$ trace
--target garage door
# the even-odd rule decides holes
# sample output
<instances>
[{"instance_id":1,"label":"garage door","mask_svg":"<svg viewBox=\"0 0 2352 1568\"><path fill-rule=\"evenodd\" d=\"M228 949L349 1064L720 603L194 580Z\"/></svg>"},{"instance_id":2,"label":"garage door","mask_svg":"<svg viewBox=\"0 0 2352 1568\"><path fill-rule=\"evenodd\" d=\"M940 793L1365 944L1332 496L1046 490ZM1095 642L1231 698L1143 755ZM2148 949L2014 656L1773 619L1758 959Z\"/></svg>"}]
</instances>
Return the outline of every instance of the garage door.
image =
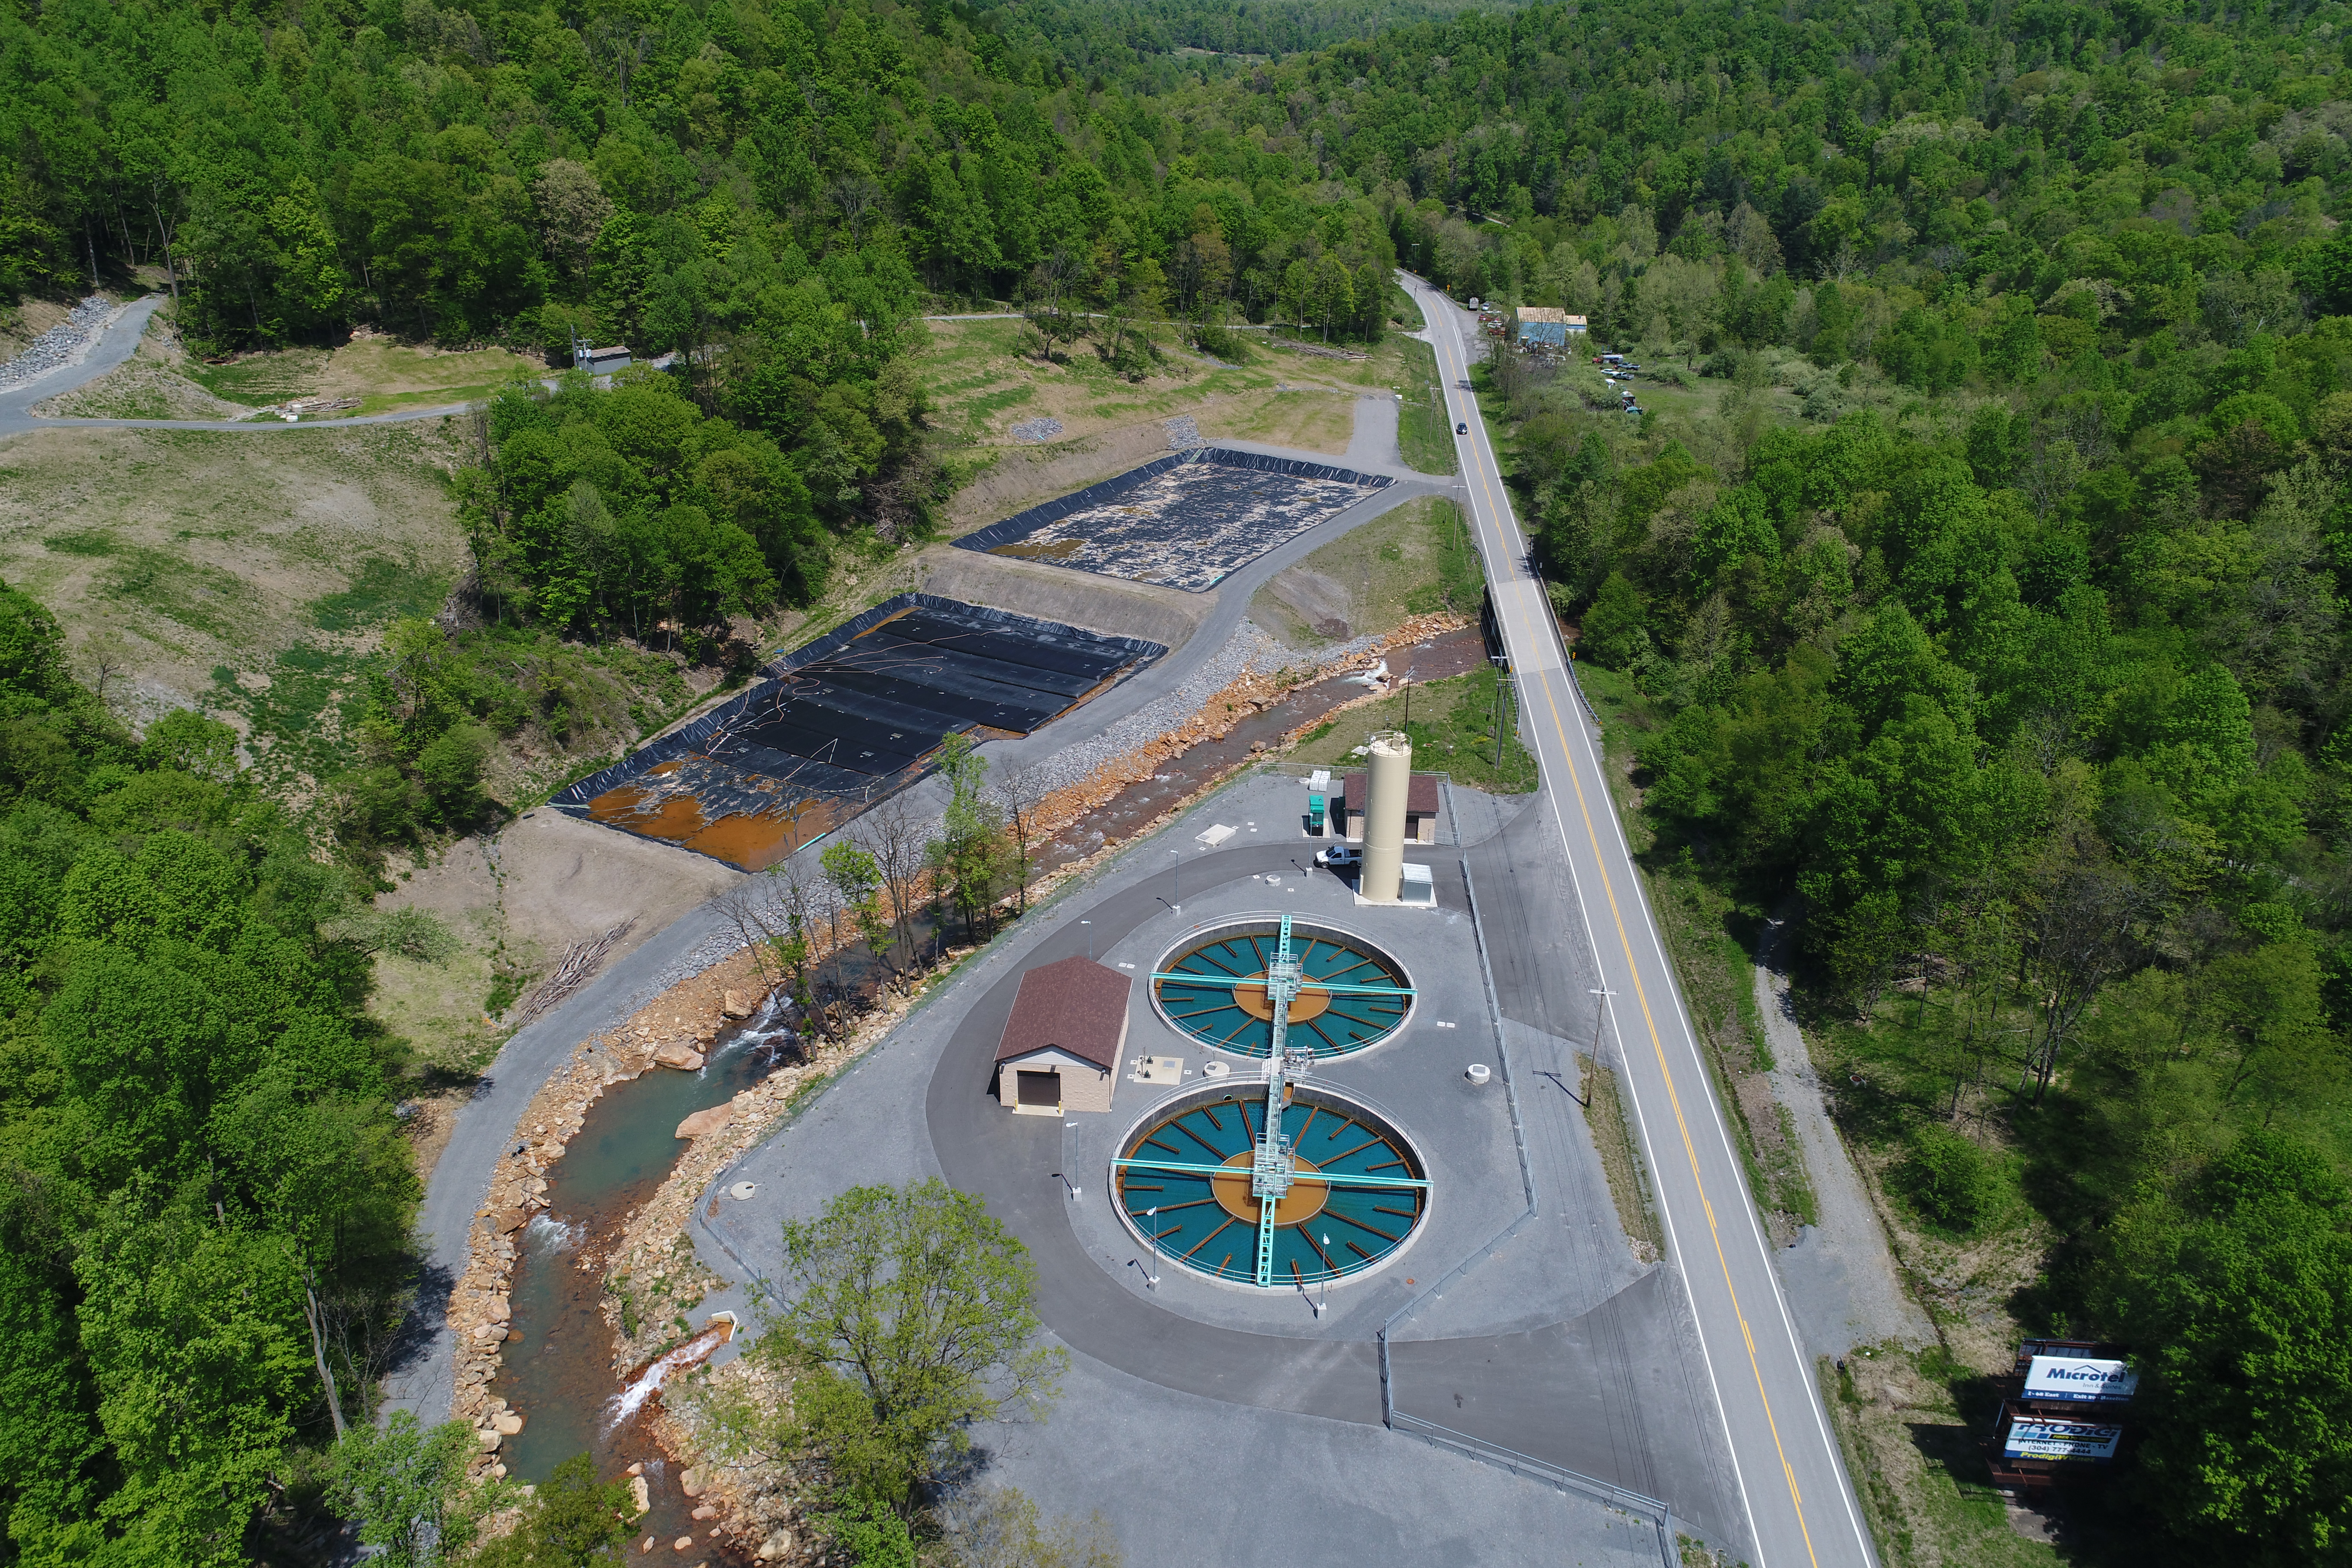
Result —
<instances>
[{"instance_id":1,"label":"garage door","mask_svg":"<svg viewBox=\"0 0 2352 1568\"><path fill-rule=\"evenodd\" d=\"M1019 1104L1025 1107L1056 1107L1062 1102L1058 1071L1018 1070L1017 1075L1017 1097Z\"/></svg>"}]
</instances>

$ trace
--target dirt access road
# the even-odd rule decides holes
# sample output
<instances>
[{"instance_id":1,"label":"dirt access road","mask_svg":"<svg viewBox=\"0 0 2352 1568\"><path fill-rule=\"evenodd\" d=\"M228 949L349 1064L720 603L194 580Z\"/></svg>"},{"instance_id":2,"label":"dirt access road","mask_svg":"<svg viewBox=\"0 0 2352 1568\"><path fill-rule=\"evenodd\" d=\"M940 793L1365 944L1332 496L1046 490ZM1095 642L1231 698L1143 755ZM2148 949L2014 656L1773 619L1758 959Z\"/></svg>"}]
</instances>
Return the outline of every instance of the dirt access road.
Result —
<instances>
[{"instance_id":1,"label":"dirt access road","mask_svg":"<svg viewBox=\"0 0 2352 1568\"><path fill-rule=\"evenodd\" d=\"M0 392L0 437L39 429L65 426L263 432L289 429L310 430L405 422L463 414L471 405L459 403L335 420L289 421L265 418L228 421L40 416L30 412L35 405L79 388L119 367L133 355L152 315L164 297L150 295L125 304L85 348L80 357L45 374Z\"/></svg>"}]
</instances>

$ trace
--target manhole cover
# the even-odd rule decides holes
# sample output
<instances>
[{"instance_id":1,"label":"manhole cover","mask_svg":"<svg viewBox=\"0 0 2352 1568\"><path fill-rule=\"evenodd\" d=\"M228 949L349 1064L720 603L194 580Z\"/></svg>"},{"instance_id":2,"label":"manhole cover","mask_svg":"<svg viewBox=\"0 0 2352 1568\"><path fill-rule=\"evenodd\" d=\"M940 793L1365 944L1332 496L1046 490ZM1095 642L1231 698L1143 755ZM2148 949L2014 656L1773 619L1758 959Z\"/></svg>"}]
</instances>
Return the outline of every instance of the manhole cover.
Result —
<instances>
[{"instance_id":1,"label":"manhole cover","mask_svg":"<svg viewBox=\"0 0 2352 1568\"><path fill-rule=\"evenodd\" d=\"M757 1190L757 1184L748 1180L732 1184L728 1190L729 1195L738 1201L745 1201L753 1197Z\"/></svg>"}]
</instances>

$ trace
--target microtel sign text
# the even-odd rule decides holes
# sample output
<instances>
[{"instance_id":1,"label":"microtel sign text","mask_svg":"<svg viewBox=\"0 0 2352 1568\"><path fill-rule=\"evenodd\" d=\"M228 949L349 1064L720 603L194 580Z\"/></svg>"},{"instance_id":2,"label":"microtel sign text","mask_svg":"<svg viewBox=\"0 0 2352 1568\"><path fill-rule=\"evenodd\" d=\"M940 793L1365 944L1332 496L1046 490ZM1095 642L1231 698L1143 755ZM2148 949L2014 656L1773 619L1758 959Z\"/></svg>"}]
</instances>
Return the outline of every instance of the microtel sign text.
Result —
<instances>
[{"instance_id":1,"label":"microtel sign text","mask_svg":"<svg viewBox=\"0 0 2352 1568\"><path fill-rule=\"evenodd\" d=\"M2122 1361L2074 1359L2038 1355L2032 1358L2021 1395L2027 1400L2119 1401L2128 1399L2135 1391L2139 1374Z\"/></svg>"}]
</instances>

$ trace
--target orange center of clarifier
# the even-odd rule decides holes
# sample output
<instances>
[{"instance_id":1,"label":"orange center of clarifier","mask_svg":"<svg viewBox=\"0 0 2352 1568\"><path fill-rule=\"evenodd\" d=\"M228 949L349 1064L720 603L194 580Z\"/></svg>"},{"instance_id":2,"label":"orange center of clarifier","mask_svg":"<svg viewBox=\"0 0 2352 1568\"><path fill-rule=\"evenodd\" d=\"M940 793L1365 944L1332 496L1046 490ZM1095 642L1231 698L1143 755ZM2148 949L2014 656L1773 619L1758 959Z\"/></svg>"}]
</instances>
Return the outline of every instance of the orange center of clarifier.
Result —
<instances>
[{"instance_id":1,"label":"orange center of clarifier","mask_svg":"<svg viewBox=\"0 0 2352 1568\"><path fill-rule=\"evenodd\" d=\"M1254 1017L1263 1021L1273 1019L1273 1003L1263 970L1233 987L1234 1004ZM1328 1009L1331 1002L1330 992L1308 984L1302 987L1291 1005L1287 1022L1301 1023L1320 1016Z\"/></svg>"},{"instance_id":2,"label":"orange center of clarifier","mask_svg":"<svg viewBox=\"0 0 2352 1568\"><path fill-rule=\"evenodd\" d=\"M1246 1150L1228 1158L1223 1164L1234 1173L1211 1176L1212 1192L1221 1206L1234 1218L1254 1226L1260 1222L1261 1200L1251 1191L1251 1170L1255 1152ZM1321 1212L1328 1196L1328 1184L1319 1177L1318 1168L1307 1161L1293 1157L1296 1174L1289 1191L1276 1202L1275 1221L1279 1226L1297 1225Z\"/></svg>"}]
</instances>

